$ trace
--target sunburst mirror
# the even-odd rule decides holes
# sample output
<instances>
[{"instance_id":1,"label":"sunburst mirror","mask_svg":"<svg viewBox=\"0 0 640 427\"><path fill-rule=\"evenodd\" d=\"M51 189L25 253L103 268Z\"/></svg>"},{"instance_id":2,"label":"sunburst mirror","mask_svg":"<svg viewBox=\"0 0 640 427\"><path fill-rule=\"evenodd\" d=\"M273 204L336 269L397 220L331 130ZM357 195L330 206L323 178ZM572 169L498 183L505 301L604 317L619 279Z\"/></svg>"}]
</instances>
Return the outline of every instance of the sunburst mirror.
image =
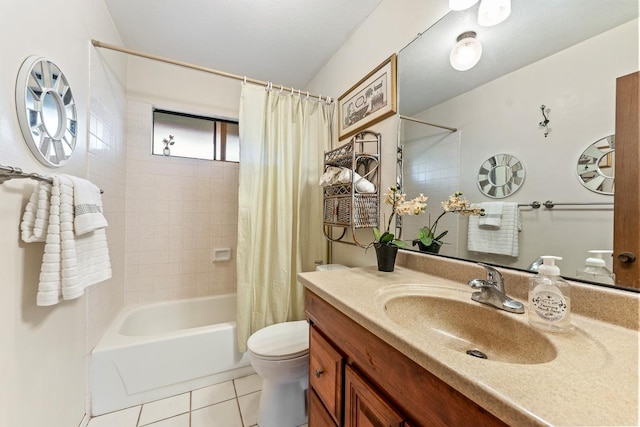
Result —
<instances>
[{"instance_id":1,"label":"sunburst mirror","mask_svg":"<svg viewBox=\"0 0 640 427\"><path fill-rule=\"evenodd\" d=\"M40 162L49 167L59 167L65 164L71 156L75 148L77 131L77 115L75 103L69 83L59 67L52 62L44 58L36 56L31 56L25 60L20 69L16 85L16 100L17 112L21 130L27 144L34 155Z\"/></svg>"},{"instance_id":2,"label":"sunburst mirror","mask_svg":"<svg viewBox=\"0 0 640 427\"><path fill-rule=\"evenodd\" d=\"M477 183L481 192L487 196L493 198L504 198L518 191L525 179L525 170L523 165L517 157L509 154L496 154L485 161L480 167L477 178Z\"/></svg>"}]
</instances>

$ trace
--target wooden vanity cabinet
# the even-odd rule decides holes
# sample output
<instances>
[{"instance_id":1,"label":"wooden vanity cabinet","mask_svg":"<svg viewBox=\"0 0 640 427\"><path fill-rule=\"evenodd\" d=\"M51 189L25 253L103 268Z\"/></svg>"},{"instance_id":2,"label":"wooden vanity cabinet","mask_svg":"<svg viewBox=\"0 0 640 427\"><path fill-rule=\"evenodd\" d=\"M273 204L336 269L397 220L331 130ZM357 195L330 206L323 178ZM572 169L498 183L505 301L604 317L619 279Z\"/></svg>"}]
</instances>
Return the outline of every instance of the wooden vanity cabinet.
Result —
<instances>
[{"instance_id":1,"label":"wooden vanity cabinet","mask_svg":"<svg viewBox=\"0 0 640 427\"><path fill-rule=\"evenodd\" d=\"M309 427L315 427L379 427L476 426L507 426L503 422L411 360L309 290L305 290L305 310L310 323L310 384Z\"/></svg>"}]
</instances>

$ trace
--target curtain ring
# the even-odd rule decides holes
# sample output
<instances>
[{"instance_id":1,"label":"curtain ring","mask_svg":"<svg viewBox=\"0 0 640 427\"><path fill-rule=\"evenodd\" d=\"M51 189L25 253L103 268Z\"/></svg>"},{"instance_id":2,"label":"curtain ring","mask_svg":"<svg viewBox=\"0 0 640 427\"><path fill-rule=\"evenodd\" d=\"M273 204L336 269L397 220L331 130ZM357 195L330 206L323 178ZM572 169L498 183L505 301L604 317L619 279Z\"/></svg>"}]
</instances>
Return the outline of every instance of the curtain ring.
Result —
<instances>
[{"instance_id":1,"label":"curtain ring","mask_svg":"<svg viewBox=\"0 0 640 427\"><path fill-rule=\"evenodd\" d=\"M298 96L302 95L301 94L301 90L299 88L298 90Z\"/></svg>"},{"instance_id":2,"label":"curtain ring","mask_svg":"<svg viewBox=\"0 0 640 427\"><path fill-rule=\"evenodd\" d=\"M279 93L282 93L284 88L283 84L282 86L281 84L280 87Z\"/></svg>"},{"instance_id":3,"label":"curtain ring","mask_svg":"<svg viewBox=\"0 0 640 427\"><path fill-rule=\"evenodd\" d=\"M248 83L247 82L247 78L245 74L243 81L244 79L244 84Z\"/></svg>"},{"instance_id":4,"label":"curtain ring","mask_svg":"<svg viewBox=\"0 0 640 427\"><path fill-rule=\"evenodd\" d=\"M306 95L306 99L310 98L309 97L309 93L307 90Z\"/></svg>"},{"instance_id":5,"label":"curtain ring","mask_svg":"<svg viewBox=\"0 0 640 427\"><path fill-rule=\"evenodd\" d=\"M294 94L294 89L295 88L291 87L291 94L289 95L293 96Z\"/></svg>"}]
</instances>

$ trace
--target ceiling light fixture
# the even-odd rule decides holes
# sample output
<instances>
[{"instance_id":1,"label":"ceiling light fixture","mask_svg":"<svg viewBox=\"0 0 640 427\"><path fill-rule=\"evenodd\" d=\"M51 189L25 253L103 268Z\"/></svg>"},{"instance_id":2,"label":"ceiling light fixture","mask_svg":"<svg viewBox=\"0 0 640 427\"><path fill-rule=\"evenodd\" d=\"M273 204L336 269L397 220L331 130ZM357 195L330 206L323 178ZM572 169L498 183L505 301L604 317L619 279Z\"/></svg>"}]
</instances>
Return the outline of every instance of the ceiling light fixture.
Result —
<instances>
[{"instance_id":1,"label":"ceiling light fixture","mask_svg":"<svg viewBox=\"0 0 640 427\"><path fill-rule=\"evenodd\" d=\"M504 21L511 14L511 0L481 0L478 13L478 21L479 25L487 27L496 25Z\"/></svg>"},{"instance_id":2,"label":"ceiling light fixture","mask_svg":"<svg viewBox=\"0 0 640 427\"><path fill-rule=\"evenodd\" d=\"M450 53L450 63L453 68L459 71L465 71L474 67L480 59L482 54L482 45L476 38L477 34L472 31L468 31L461 34L457 37L457 41Z\"/></svg>"},{"instance_id":3,"label":"ceiling light fixture","mask_svg":"<svg viewBox=\"0 0 640 427\"><path fill-rule=\"evenodd\" d=\"M469 8L476 4L479 0L449 0L449 7L451 10L458 11L464 10Z\"/></svg>"}]
</instances>

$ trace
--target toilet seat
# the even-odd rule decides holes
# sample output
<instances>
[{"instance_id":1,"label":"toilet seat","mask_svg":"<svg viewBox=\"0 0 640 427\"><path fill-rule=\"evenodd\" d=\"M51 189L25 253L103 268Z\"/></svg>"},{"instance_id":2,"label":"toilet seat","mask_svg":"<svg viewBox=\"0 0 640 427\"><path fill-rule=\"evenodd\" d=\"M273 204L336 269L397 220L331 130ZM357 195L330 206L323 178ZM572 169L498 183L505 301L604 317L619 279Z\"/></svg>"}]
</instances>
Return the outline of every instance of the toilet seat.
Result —
<instances>
[{"instance_id":1,"label":"toilet seat","mask_svg":"<svg viewBox=\"0 0 640 427\"><path fill-rule=\"evenodd\" d=\"M305 320L297 321L285 322L268 326L256 332L250 336L247 342L247 346L250 352L256 357L267 360L287 360L297 358L308 354L309 348L309 339L308 324Z\"/></svg>"}]
</instances>

